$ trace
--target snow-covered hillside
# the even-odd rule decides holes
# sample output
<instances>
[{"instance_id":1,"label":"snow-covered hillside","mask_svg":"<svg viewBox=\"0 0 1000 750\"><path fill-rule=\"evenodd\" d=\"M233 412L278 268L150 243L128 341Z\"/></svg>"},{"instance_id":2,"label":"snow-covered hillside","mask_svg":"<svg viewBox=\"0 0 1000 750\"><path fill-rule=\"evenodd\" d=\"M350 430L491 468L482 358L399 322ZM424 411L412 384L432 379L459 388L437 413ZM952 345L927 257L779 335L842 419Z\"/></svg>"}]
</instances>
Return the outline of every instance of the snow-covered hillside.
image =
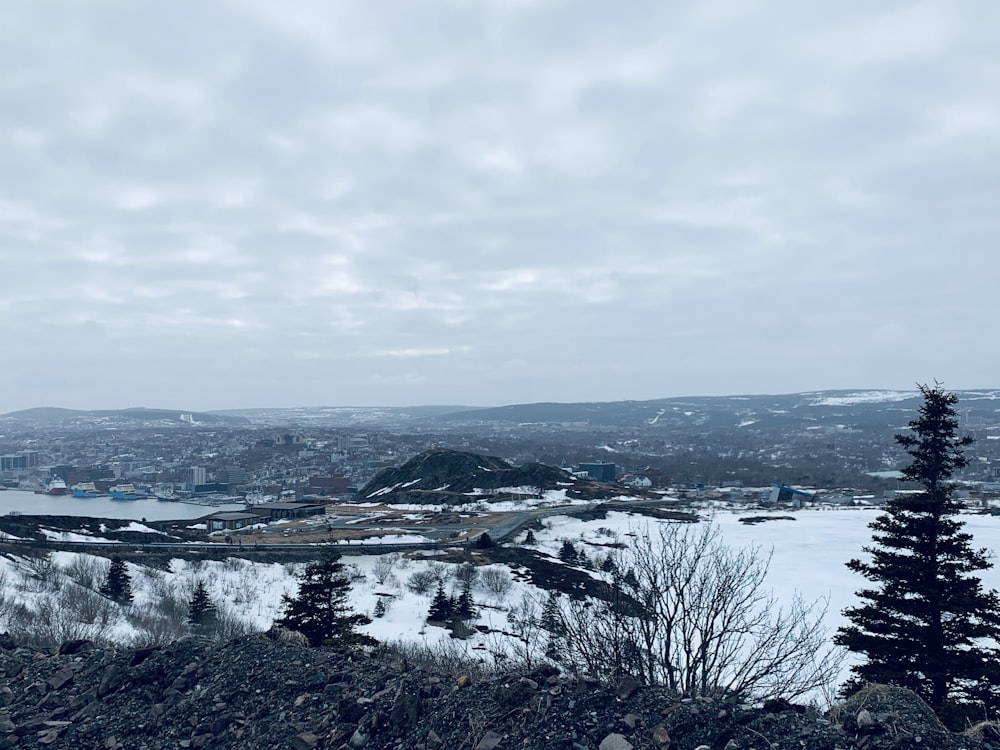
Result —
<instances>
[{"instance_id":1,"label":"snow-covered hillside","mask_svg":"<svg viewBox=\"0 0 1000 750\"><path fill-rule=\"evenodd\" d=\"M166 571L129 563L134 603L124 608L95 593L109 565L107 559L79 553L57 552L47 558L0 557L0 628L30 633L36 640L82 638L114 643L135 644L167 640L186 634L187 603L198 581L205 582L225 624L222 635L267 629L280 612L282 595L294 593L301 563L265 564L234 558L223 561L172 561ZM442 562L439 552L428 551L408 554L349 556L344 558L352 577L351 605L373 619L364 630L381 641L400 641L433 648L447 643L450 649L481 657L520 647L511 623L526 606L539 610L546 595L523 570L475 557L476 566ZM789 514L793 520L776 519L751 525L740 523L741 514L721 513L713 517L728 545L741 548L754 545L771 558L767 583L780 602L790 602L797 591L808 599L829 598L826 624L831 632L842 622L841 611L853 601L854 592L863 582L844 567L846 561L861 554L870 537L869 523L876 510L809 510ZM533 548L556 564L561 544L568 540L586 552L592 569L576 568L596 581L607 575L599 571L602 558L662 521L624 512L609 512L604 518L587 521L561 514L544 519L541 528L533 531ZM428 609L439 578L450 592L458 592L467 579L478 609L472 632L463 640L454 640L447 629L425 623ZM964 517L979 546L1000 549L1000 518L972 515ZM1000 589L1000 571L993 569L983 575L986 585Z\"/></svg>"}]
</instances>

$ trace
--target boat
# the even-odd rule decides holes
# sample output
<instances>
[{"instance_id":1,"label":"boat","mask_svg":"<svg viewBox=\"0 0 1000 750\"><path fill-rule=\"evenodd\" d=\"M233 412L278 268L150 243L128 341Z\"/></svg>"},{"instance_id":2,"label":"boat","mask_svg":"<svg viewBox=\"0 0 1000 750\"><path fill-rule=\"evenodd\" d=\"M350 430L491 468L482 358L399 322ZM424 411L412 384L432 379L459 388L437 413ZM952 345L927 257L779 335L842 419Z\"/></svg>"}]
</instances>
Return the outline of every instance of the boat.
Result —
<instances>
[{"instance_id":1,"label":"boat","mask_svg":"<svg viewBox=\"0 0 1000 750\"><path fill-rule=\"evenodd\" d=\"M110 487L111 498L121 500L138 500L140 496L133 484L129 483L130 484L121 484Z\"/></svg>"},{"instance_id":2,"label":"boat","mask_svg":"<svg viewBox=\"0 0 1000 750\"><path fill-rule=\"evenodd\" d=\"M72 485L70 489L72 493L73 497L84 498L91 498L98 497L100 493L93 482L83 482Z\"/></svg>"},{"instance_id":3,"label":"boat","mask_svg":"<svg viewBox=\"0 0 1000 750\"><path fill-rule=\"evenodd\" d=\"M54 478L50 480L45 489L35 490L35 494L49 495L56 496L66 494L68 488L66 484L61 478Z\"/></svg>"}]
</instances>

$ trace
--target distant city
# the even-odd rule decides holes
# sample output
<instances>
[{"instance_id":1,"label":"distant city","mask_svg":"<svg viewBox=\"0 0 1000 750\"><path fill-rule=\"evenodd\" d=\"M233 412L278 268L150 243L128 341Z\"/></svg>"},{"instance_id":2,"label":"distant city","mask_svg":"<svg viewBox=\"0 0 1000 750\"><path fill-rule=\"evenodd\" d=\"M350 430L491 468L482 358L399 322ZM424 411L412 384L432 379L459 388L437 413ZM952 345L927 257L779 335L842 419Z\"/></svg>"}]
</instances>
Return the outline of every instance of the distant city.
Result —
<instances>
[{"instance_id":1,"label":"distant city","mask_svg":"<svg viewBox=\"0 0 1000 750\"><path fill-rule=\"evenodd\" d=\"M155 409L84 411L42 408L0 415L0 484L5 487L50 492L109 494L126 491L137 497L222 503L294 500L316 504L347 500L382 469L398 466L427 448L440 447L500 457L514 465L537 463L560 467L632 490L711 495L747 502L819 500L842 503L878 500L902 487L894 472L904 462L893 437L914 415L920 400L914 391L826 391L791 395L712 397L573 404L531 404L482 409L458 407L261 409L204 413ZM1000 391L960 391L961 428L977 440L969 452L972 462L962 476L964 495L986 501L1000 493Z\"/></svg>"}]
</instances>

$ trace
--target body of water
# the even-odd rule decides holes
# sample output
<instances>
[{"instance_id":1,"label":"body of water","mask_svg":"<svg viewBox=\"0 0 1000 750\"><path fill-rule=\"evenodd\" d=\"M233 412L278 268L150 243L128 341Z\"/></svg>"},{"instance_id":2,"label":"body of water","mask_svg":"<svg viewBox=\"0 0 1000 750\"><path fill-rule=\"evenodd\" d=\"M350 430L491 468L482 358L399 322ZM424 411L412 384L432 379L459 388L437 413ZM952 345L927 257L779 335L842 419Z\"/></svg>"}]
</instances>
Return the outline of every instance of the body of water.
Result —
<instances>
[{"instance_id":1,"label":"body of water","mask_svg":"<svg viewBox=\"0 0 1000 750\"><path fill-rule=\"evenodd\" d=\"M196 519L218 511L244 510L243 504L228 504L210 506L179 502L168 502L151 499L129 501L125 500L114 500L109 497L85 498L75 498L68 494L60 496L37 495L30 491L16 490L0 491L0 516L15 512L27 515L61 515L117 519L138 521L144 519L151 521Z\"/></svg>"}]
</instances>

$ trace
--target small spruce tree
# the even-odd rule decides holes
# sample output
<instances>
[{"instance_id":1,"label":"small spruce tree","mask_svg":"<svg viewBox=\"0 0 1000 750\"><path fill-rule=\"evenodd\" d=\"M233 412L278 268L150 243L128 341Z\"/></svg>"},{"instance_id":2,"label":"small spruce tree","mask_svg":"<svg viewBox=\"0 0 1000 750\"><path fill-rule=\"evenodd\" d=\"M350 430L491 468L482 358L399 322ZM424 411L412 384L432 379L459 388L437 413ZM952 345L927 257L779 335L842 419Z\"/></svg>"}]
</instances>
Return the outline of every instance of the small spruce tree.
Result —
<instances>
[{"instance_id":1,"label":"small spruce tree","mask_svg":"<svg viewBox=\"0 0 1000 750\"><path fill-rule=\"evenodd\" d=\"M621 583L629 589L635 592L639 587L639 582L634 569L630 568L622 575Z\"/></svg>"},{"instance_id":2,"label":"small spruce tree","mask_svg":"<svg viewBox=\"0 0 1000 750\"><path fill-rule=\"evenodd\" d=\"M439 580L437 589L430 605L427 620L437 622L447 622L452 617L453 611L452 601L445 592L443 582Z\"/></svg>"},{"instance_id":3,"label":"small spruce tree","mask_svg":"<svg viewBox=\"0 0 1000 750\"><path fill-rule=\"evenodd\" d=\"M994 590L984 590L980 579L972 573L990 568L987 550L971 547L972 536L955 516L961 508L954 495L953 473L968 464L963 450L972 439L959 436L955 408L957 397L936 386L919 386L924 399L917 417L909 423L911 431L894 437L912 458L902 472L904 478L921 484L921 493L899 493L885 503L885 512L871 523L874 545L864 548L871 560L852 559L846 566L874 584L857 592L862 602L843 611L852 624L840 628L833 641L867 660L851 668L854 676L848 690L866 681L893 683L914 690L939 712L947 702L962 702L991 693L1000 640L1000 599Z\"/></svg>"},{"instance_id":4,"label":"small spruce tree","mask_svg":"<svg viewBox=\"0 0 1000 750\"><path fill-rule=\"evenodd\" d=\"M467 621L473 619L477 613L470 586L468 584L464 586L462 591L455 603L453 614L456 620Z\"/></svg>"},{"instance_id":5,"label":"small spruce tree","mask_svg":"<svg viewBox=\"0 0 1000 750\"><path fill-rule=\"evenodd\" d=\"M334 553L307 564L304 571L299 577L299 587L296 596L283 596L283 616L276 621L277 625L300 632L307 638L311 646L353 647L374 645L376 641L368 635L358 632L357 627L372 622L366 615L352 611L347 600L350 589L350 581L338 554Z\"/></svg>"},{"instance_id":6,"label":"small spruce tree","mask_svg":"<svg viewBox=\"0 0 1000 750\"><path fill-rule=\"evenodd\" d=\"M544 654L550 660L559 661L563 651L562 640L565 634L565 629L562 619L558 593L550 590L543 606L539 622L541 628L547 633Z\"/></svg>"},{"instance_id":7,"label":"small spruce tree","mask_svg":"<svg viewBox=\"0 0 1000 750\"><path fill-rule=\"evenodd\" d=\"M98 590L101 594L120 604L130 604L133 599L131 588L131 578L125 562L116 554L112 559L104 582Z\"/></svg>"},{"instance_id":8,"label":"small spruce tree","mask_svg":"<svg viewBox=\"0 0 1000 750\"><path fill-rule=\"evenodd\" d=\"M536 539L533 530L529 529L526 534L524 541L524 545L533 545L536 543Z\"/></svg>"},{"instance_id":9,"label":"small spruce tree","mask_svg":"<svg viewBox=\"0 0 1000 750\"><path fill-rule=\"evenodd\" d=\"M572 542L568 540L564 540L558 553L558 558L563 561L569 563L576 563L578 560L578 553L576 548Z\"/></svg>"},{"instance_id":10,"label":"small spruce tree","mask_svg":"<svg viewBox=\"0 0 1000 750\"><path fill-rule=\"evenodd\" d=\"M199 579L197 583L189 603L188 616L188 622L194 632L200 634L206 634L212 630L217 621L217 609L210 597L206 586L203 580Z\"/></svg>"}]
</instances>

